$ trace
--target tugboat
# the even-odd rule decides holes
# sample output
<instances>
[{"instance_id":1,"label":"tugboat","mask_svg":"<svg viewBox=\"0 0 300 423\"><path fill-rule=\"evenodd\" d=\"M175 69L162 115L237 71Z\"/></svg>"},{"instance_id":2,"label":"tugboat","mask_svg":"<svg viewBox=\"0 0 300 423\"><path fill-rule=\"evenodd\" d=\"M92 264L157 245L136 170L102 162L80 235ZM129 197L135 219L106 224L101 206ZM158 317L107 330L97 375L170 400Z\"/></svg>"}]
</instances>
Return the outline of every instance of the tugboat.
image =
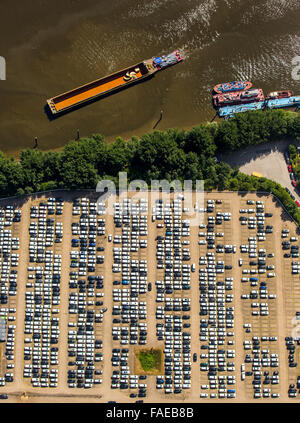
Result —
<instances>
[{"instance_id":1,"label":"tugboat","mask_svg":"<svg viewBox=\"0 0 300 423\"><path fill-rule=\"evenodd\" d=\"M230 82L222 83L215 85L214 90L217 94L221 94L231 92L241 91L248 90L252 87L253 84L249 81L234 81Z\"/></svg>"},{"instance_id":2,"label":"tugboat","mask_svg":"<svg viewBox=\"0 0 300 423\"><path fill-rule=\"evenodd\" d=\"M281 91L276 91L269 93L267 97L265 98L268 100L278 99L283 98L288 98L292 96L293 96L293 92L290 90L283 90Z\"/></svg>"},{"instance_id":3,"label":"tugboat","mask_svg":"<svg viewBox=\"0 0 300 423\"><path fill-rule=\"evenodd\" d=\"M168 67L178 63L182 61L183 57L182 53L178 50L176 50L171 53L167 55L163 55L159 57L153 58L153 62L152 63L154 67L158 70L161 70Z\"/></svg>"},{"instance_id":4,"label":"tugboat","mask_svg":"<svg viewBox=\"0 0 300 423\"><path fill-rule=\"evenodd\" d=\"M234 105L246 104L255 102L264 101L264 94L262 89L247 89L249 90L242 91L230 92L223 94L218 94L213 96L213 103L216 108Z\"/></svg>"}]
</instances>

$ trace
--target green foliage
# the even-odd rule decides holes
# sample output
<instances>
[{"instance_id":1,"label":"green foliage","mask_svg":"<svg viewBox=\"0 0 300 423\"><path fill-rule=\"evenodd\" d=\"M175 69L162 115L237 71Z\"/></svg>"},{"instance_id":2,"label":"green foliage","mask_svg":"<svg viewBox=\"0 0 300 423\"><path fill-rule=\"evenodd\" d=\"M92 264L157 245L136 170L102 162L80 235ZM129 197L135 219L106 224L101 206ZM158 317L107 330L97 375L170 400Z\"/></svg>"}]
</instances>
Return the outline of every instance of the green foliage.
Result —
<instances>
[{"instance_id":1,"label":"green foliage","mask_svg":"<svg viewBox=\"0 0 300 423\"><path fill-rule=\"evenodd\" d=\"M297 148L294 144L290 144L288 149L290 161L291 161L292 169L293 172L295 176L295 179L299 185L300 181L300 154L298 154L297 149Z\"/></svg>"},{"instance_id":2,"label":"green foliage","mask_svg":"<svg viewBox=\"0 0 300 423\"><path fill-rule=\"evenodd\" d=\"M219 125L215 138L216 143L219 149L223 151L233 151L249 145L254 145L270 141L274 142L287 136L290 136L295 138L300 137L300 116L297 114L274 109L276 110L258 111L253 111L246 113L242 113L235 115L235 117L227 121L222 121Z\"/></svg>"},{"instance_id":3,"label":"green foliage","mask_svg":"<svg viewBox=\"0 0 300 423\"><path fill-rule=\"evenodd\" d=\"M290 156L290 160L294 161L295 160L297 159L297 149L295 145L294 144L290 144L288 148L289 156Z\"/></svg>"},{"instance_id":4,"label":"green foliage","mask_svg":"<svg viewBox=\"0 0 300 423\"><path fill-rule=\"evenodd\" d=\"M128 147L128 144L119 136L108 148L107 155L107 159L105 168L106 172L112 175L116 175L120 172L128 171L128 167L133 153Z\"/></svg>"},{"instance_id":5,"label":"green foliage","mask_svg":"<svg viewBox=\"0 0 300 423\"><path fill-rule=\"evenodd\" d=\"M292 126L291 135L295 137L298 142L300 142L300 116L298 113L292 122Z\"/></svg>"}]
</instances>

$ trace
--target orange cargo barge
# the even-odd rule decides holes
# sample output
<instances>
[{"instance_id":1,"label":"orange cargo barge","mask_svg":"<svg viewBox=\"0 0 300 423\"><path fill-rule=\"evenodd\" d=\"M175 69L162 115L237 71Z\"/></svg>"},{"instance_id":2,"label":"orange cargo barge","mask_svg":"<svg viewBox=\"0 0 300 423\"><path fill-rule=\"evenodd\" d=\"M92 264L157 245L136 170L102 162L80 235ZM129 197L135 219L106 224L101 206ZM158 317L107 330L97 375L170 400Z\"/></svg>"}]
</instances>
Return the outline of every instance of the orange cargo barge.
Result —
<instances>
[{"instance_id":1,"label":"orange cargo barge","mask_svg":"<svg viewBox=\"0 0 300 423\"><path fill-rule=\"evenodd\" d=\"M127 68L74 89L47 100L47 103L53 115L55 114L61 113L79 105L90 101L96 98L126 87L151 76L156 72L183 60L181 53L177 50L168 55L150 59L133 66Z\"/></svg>"}]
</instances>

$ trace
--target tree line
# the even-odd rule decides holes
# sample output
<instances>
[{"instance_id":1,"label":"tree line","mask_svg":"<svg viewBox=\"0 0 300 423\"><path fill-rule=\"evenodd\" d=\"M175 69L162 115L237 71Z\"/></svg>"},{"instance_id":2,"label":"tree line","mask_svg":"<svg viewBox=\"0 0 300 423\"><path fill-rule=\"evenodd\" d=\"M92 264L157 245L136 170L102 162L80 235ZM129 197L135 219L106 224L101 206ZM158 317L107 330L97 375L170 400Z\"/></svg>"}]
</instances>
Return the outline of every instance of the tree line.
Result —
<instances>
[{"instance_id":1,"label":"tree line","mask_svg":"<svg viewBox=\"0 0 300 423\"><path fill-rule=\"evenodd\" d=\"M237 150L246 146L275 141L287 137L300 142L300 114L279 110L269 110L264 112L256 111L240 114L229 120L218 123L201 124L189 130L170 129L166 131L154 131L126 141L119 137L111 144L106 143L102 135L98 134L68 142L60 152L43 152L37 149L26 149L21 152L18 160L8 158L0 151L0 196L4 197L60 188L69 190L95 188L99 179L111 179L118 183L118 172L125 171L128 175L128 180L141 179L150 184L152 179L185 180L205 180L205 190L265 191L271 192L278 196L288 210L300 225L300 214L295 203L283 187L271 180L244 175L224 162L218 162L216 155L220 152Z\"/></svg>"},{"instance_id":2,"label":"tree line","mask_svg":"<svg viewBox=\"0 0 300 423\"><path fill-rule=\"evenodd\" d=\"M289 156L291 163L293 172L295 176L295 178L298 184L300 183L300 152L299 154L297 148L294 144L290 144L288 150Z\"/></svg>"}]
</instances>

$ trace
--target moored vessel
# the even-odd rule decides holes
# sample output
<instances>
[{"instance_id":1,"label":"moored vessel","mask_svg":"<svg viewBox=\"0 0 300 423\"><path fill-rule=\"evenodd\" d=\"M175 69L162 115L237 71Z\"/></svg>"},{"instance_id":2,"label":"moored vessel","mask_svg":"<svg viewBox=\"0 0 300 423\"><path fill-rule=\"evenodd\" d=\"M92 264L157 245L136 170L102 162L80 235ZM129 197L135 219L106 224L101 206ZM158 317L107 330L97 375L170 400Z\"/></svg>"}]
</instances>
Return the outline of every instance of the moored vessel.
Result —
<instances>
[{"instance_id":1,"label":"moored vessel","mask_svg":"<svg viewBox=\"0 0 300 423\"><path fill-rule=\"evenodd\" d=\"M233 105L245 104L249 103L254 102L264 101L264 94L262 89L256 89L252 88L244 91L229 92L224 94L218 94L213 96L213 103L215 108Z\"/></svg>"},{"instance_id":2,"label":"moored vessel","mask_svg":"<svg viewBox=\"0 0 300 423\"><path fill-rule=\"evenodd\" d=\"M271 92L267 95L266 99L273 99L288 98L292 96L293 96L293 92L290 90L280 90L282 91L277 91Z\"/></svg>"}]
</instances>

